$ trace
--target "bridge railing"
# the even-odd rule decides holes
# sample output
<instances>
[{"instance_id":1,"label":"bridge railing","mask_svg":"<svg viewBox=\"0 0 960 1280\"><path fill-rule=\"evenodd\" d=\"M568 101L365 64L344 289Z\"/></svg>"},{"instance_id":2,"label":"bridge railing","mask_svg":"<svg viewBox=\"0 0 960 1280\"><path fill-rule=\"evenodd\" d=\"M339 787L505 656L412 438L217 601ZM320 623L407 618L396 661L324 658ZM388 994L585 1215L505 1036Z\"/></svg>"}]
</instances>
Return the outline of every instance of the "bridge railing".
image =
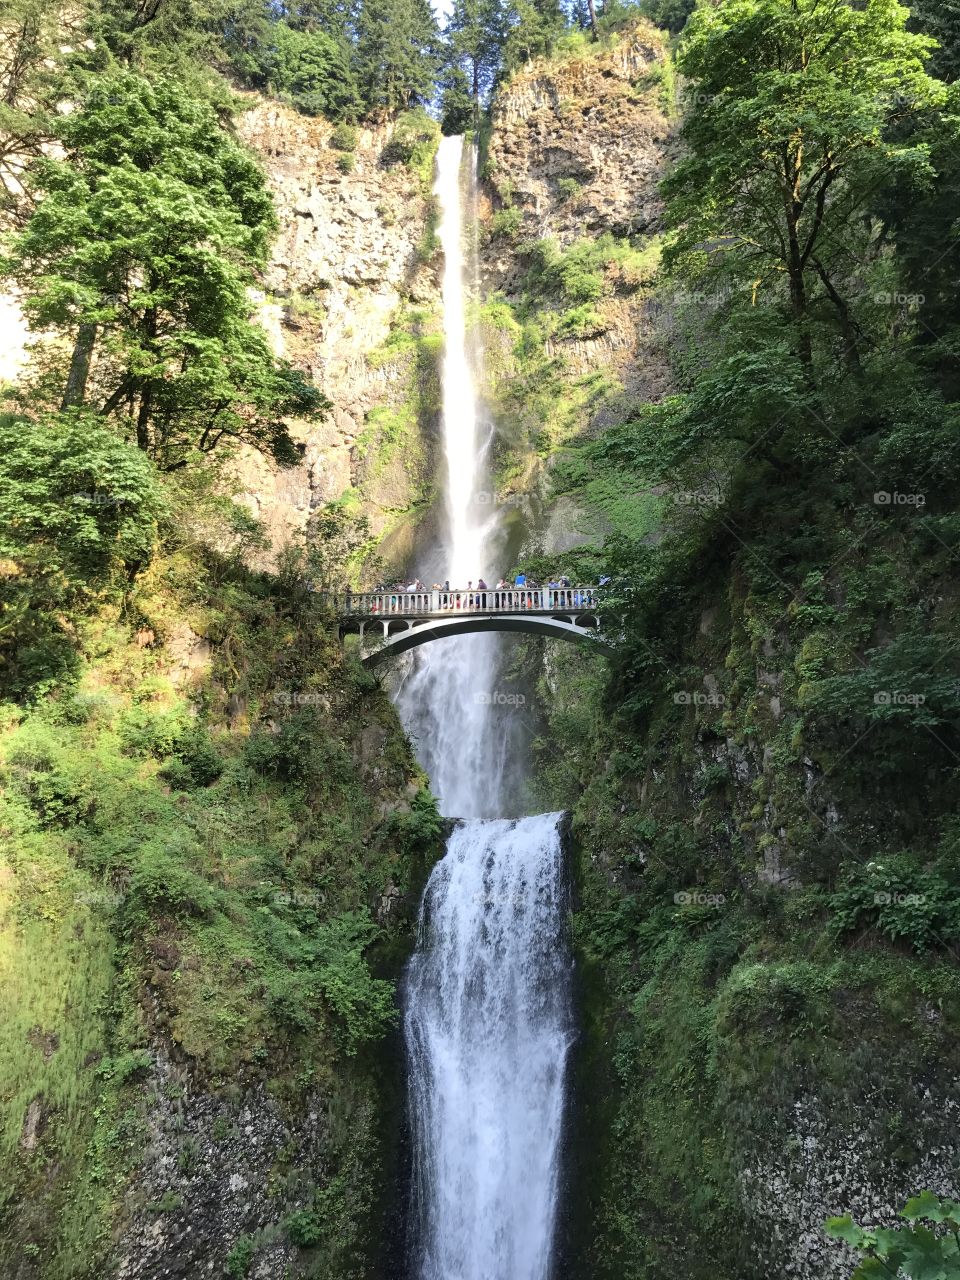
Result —
<instances>
[{"instance_id":1,"label":"bridge railing","mask_svg":"<svg viewBox=\"0 0 960 1280\"><path fill-rule=\"evenodd\" d=\"M595 612L597 608L597 587L575 586L567 588L515 587L503 588L434 590L428 591L386 590L377 592L343 593L323 593L335 613L342 617L424 616L462 613Z\"/></svg>"}]
</instances>

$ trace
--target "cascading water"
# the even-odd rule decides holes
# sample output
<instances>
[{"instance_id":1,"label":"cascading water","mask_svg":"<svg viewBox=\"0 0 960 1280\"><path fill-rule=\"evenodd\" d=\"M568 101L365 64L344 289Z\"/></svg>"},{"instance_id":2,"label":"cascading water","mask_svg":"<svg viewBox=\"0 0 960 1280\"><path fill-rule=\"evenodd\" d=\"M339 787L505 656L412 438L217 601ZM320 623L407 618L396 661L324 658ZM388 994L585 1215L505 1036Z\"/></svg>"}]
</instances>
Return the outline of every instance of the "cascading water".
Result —
<instances>
[{"instance_id":1,"label":"cascading water","mask_svg":"<svg viewBox=\"0 0 960 1280\"><path fill-rule=\"evenodd\" d=\"M446 527L438 561L437 575L457 589L479 579L496 580L489 560L497 539L496 506L482 500L488 496L486 472L491 433L489 425L481 422L472 373L466 321L467 291L464 268L464 206L472 214L476 187L474 157L463 163L463 137L444 137L439 146L435 189L442 214L438 232L444 256L442 291L445 349L442 373L442 405L446 471ZM496 732L490 704L498 668L499 640L496 635L477 634L425 647L416 654L412 670L398 693L398 707L405 724L417 742L420 758L445 813L463 817L499 817L508 734Z\"/></svg>"},{"instance_id":2,"label":"cascading water","mask_svg":"<svg viewBox=\"0 0 960 1280\"><path fill-rule=\"evenodd\" d=\"M398 694L398 710L414 738L444 813L461 819L428 883L421 908L418 943L404 982L404 1027L408 1052L410 1113L413 1138L412 1264L416 1280L548 1280L553 1252L567 1053L572 1039L571 962L565 930L565 889L558 814L489 821L502 811L503 779L510 737L489 697L499 670L499 643L495 634L455 637L423 646ZM472 212L475 165L463 166L463 139L446 137L440 144L436 189L442 216L439 233L445 257L443 288L444 321L443 418L447 468L447 524L440 572L456 588L494 575L489 564L497 545L496 507L483 501L490 436L478 413L467 334L463 206ZM460 180L467 167L465 195Z\"/></svg>"},{"instance_id":3,"label":"cascading water","mask_svg":"<svg viewBox=\"0 0 960 1280\"><path fill-rule=\"evenodd\" d=\"M564 933L564 885L557 813L517 820L473 821L455 830L445 856L433 871L422 903L419 944L407 976L404 1024L409 1054L415 1153L414 1214L416 1264L420 1280L544 1280L550 1273L564 1095L565 1062L570 1041L570 968Z\"/></svg>"}]
</instances>

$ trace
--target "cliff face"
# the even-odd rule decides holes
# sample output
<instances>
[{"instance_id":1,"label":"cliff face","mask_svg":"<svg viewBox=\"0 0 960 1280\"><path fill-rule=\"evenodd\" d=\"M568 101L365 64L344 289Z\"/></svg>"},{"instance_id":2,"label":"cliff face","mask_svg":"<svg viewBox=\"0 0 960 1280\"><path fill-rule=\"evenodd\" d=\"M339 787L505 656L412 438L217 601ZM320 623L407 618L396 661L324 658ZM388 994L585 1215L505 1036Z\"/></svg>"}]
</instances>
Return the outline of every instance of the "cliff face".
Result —
<instances>
[{"instance_id":1,"label":"cliff face","mask_svg":"<svg viewBox=\"0 0 960 1280\"><path fill-rule=\"evenodd\" d=\"M516 72L497 95L483 170L486 181L481 268L487 303L481 315L487 367L487 395L498 426L498 488L521 512L523 545L559 552L601 531L570 498L555 499L548 479L556 450L574 438L620 421L634 402L659 398L670 385L649 291L658 264L662 209L658 188L673 142L671 71L661 33L641 21L611 46L585 43L561 59L534 62Z\"/></svg>"},{"instance_id":2,"label":"cliff face","mask_svg":"<svg viewBox=\"0 0 960 1280\"><path fill-rule=\"evenodd\" d=\"M535 61L517 72L498 94L493 106L488 171L498 201L521 210L523 233L556 237L564 246L587 234L654 235L659 231L662 207L656 185L662 176L672 130L663 109L670 106L663 37L652 28L642 24L611 48L588 47L564 60ZM489 271L507 273L516 267L509 256L492 253L486 258Z\"/></svg>"},{"instance_id":3,"label":"cliff face","mask_svg":"<svg viewBox=\"0 0 960 1280\"><path fill-rule=\"evenodd\" d=\"M389 1275L403 1108L392 983L410 944L422 879L438 850L441 826L387 696L344 652L305 585L256 577L194 545L184 556L159 559L132 591L123 621L108 613L88 624L93 654L78 664L75 687L33 708L8 709L0 757L0 822L9 836L0 883L4 1090L0 1136L5 1170L0 1219L0 1274L7 1280L155 1280L171 1276L364 1276Z\"/></svg>"},{"instance_id":4,"label":"cliff face","mask_svg":"<svg viewBox=\"0 0 960 1280\"><path fill-rule=\"evenodd\" d=\"M403 558L410 533L409 516L431 497L436 404L434 361L437 353L439 283L433 266L432 199L429 193L430 135L421 138L417 166L397 143L397 125L359 129L344 142L325 121L308 118L276 103L260 101L238 119L239 134L261 159L276 206L280 227L257 306L275 350L309 374L334 406L324 423L293 426L293 434L305 447L301 466L280 472L252 454L240 469L248 500L279 542L288 529L302 527L313 507L349 495L368 516L374 533L387 536L386 552ZM417 341L405 340L414 328Z\"/></svg>"}]
</instances>

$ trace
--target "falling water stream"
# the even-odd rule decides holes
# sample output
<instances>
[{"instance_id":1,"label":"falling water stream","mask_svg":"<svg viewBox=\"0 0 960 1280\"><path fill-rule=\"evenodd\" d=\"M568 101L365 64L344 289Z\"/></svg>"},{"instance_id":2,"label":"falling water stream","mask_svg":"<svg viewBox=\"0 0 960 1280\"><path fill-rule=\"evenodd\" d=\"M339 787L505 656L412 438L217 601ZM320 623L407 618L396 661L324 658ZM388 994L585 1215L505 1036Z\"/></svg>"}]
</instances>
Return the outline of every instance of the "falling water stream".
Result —
<instances>
[{"instance_id":1,"label":"falling water stream","mask_svg":"<svg viewBox=\"0 0 960 1280\"><path fill-rule=\"evenodd\" d=\"M572 1038L571 963L565 931L565 886L558 813L512 819L500 818L509 739L490 697L501 657L496 634L448 638L420 648L396 699L445 814L461 819L429 880L421 906L417 947L403 985L413 1157L411 1263L415 1280L549 1280L554 1249L567 1054ZM440 203L444 310L443 422L447 472L442 576L458 587L481 576L492 582L500 571L491 563L499 544L495 504L481 501L487 480L490 430L478 406L473 374L477 356L468 338L469 244L475 192L475 155L464 152L463 138L447 137L440 144L435 192Z\"/></svg>"}]
</instances>

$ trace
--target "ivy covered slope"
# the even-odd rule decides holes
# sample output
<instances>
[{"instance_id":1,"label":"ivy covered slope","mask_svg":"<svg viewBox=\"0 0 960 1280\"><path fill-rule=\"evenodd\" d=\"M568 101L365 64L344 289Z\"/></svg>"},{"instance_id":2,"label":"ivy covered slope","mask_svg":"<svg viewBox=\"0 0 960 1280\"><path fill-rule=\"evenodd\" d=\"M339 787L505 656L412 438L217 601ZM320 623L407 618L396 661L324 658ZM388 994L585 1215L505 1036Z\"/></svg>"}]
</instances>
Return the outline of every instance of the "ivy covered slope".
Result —
<instances>
[{"instance_id":1,"label":"ivy covered slope","mask_svg":"<svg viewBox=\"0 0 960 1280\"><path fill-rule=\"evenodd\" d=\"M108 1256L123 1262L125 1275L153 1274L155 1265L227 1265L243 1251L317 1275L367 1274L367 1246L389 1234L377 1214L394 1132L393 1072L380 1061L396 1015L392 981L407 938L408 913L439 835L439 822L385 694L340 646L292 556L277 577L255 576L243 567L257 539L232 503L212 504L187 487L166 493L161 548L131 586L121 573L102 584L96 606L72 621L70 669L34 688L29 703L5 702L2 747L3 909L3 1253L23 1258L17 1275L49 1278L108 1275Z\"/></svg>"},{"instance_id":2,"label":"ivy covered slope","mask_svg":"<svg viewBox=\"0 0 960 1280\"><path fill-rule=\"evenodd\" d=\"M856 1260L821 1228L831 1214L888 1225L911 1194L957 1195L960 1056L960 833L955 816L958 772L957 484L956 86L927 74L928 42L901 6L741 0L696 11L679 42L678 67L688 87L679 156L664 184L667 238L655 289L658 341L674 393L597 406L591 432L552 458L554 486L614 530L606 541L525 563L536 571L610 575L606 621L610 663L553 645L542 682L548 722L538 748L543 799L574 809L578 900L575 922L585 1020L576 1090L573 1186L566 1243L568 1274L608 1277L847 1277Z\"/></svg>"}]
</instances>

